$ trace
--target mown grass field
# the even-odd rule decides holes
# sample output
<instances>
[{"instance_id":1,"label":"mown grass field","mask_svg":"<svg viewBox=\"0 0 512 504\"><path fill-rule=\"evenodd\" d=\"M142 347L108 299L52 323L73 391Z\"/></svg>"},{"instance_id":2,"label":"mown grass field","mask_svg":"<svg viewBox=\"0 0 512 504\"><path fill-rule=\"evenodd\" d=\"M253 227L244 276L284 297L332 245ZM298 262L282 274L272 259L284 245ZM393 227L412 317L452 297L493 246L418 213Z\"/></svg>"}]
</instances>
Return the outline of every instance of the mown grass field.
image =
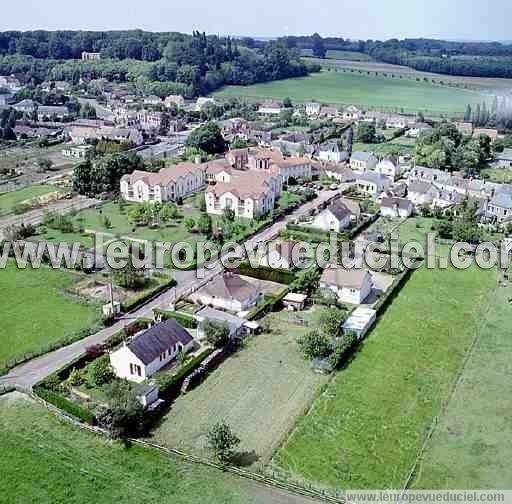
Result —
<instances>
[{"instance_id":1,"label":"mown grass field","mask_svg":"<svg viewBox=\"0 0 512 504\"><path fill-rule=\"evenodd\" d=\"M130 208L137 204L126 204L122 207L112 201L101 206L100 210L94 209L89 209L79 212L71 217L77 229L81 227L85 232L65 233L55 229L45 228L36 238L54 243L79 243L86 248L92 248L95 244L94 235L86 231L93 231L104 233L104 244L118 237L130 237L136 240L146 240L154 242L162 242L176 243L182 241L186 241L191 244L196 242L200 239L200 235L194 235L187 231L184 224L186 217L198 218L200 212L193 208L179 207L181 216L158 228L151 228L147 226L141 227L136 226L129 222L128 215Z\"/></svg>"},{"instance_id":2,"label":"mown grass field","mask_svg":"<svg viewBox=\"0 0 512 504\"><path fill-rule=\"evenodd\" d=\"M72 333L88 327L100 318L98 306L82 304L65 296L61 291L71 286L82 277L70 272L53 270L49 267L18 269L13 261L8 261L5 269L0 269L0 291L2 295L0 314L0 321L2 329L0 340L0 363L25 353L35 351Z\"/></svg>"},{"instance_id":3,"label":"mown grass field","mask_svg":"<svg viewBox=\"0 0 512 504\"><path fill-rule=\"evenodd\" d=\"M4 503L73 504L111 504L115 502L143 504L155 503L190 504L216 503L237 504L255 503L254 488L221 472L201 466L194 466L136 446L126 446L80 430L55 418L40 406L16 393L0 397L0 443L4 452L0 462L0 472L2 476L2 493L0 499Z\"/></svg>"},{"instance_id":4,"label":"mown grass field","mask_svg":"<svg viewBox=\"0 0 512 504\"><path fill-rule=\"evenodd\" d=\"M46 185L38 185L7 193L0 194L0 218L13 213L16 205L30 201L31 199L46 195L60 190L54 186Z\"/></svg>"},{"instance_id":5,"label":"mown grass field","mask_svg":"<svg viewBox=\"0 0 512 504\"><path fill-rule=\"evenodd\" d=\"M423 267L416 271L381 319L377 326L347 368L337 375L306 416L299 421L293 433L274 457L274 462L295 477L318 482L340 488L399 488L405 481L434 418L439 412L462 365L464 357L473 340L495 284L495 272L481 270L475 267L462 272L454 269L430 270Z\"/></svg>"},{"instance_id":6,"label":"mown grass field","mask_svg":"<svg viewBox=\"0 0 512 504\"><path fill-rule=\"evenodd\" d=\"M486 168L481 171L481 176L486 177L491 181L499 183L512 183L512 170L500 168Z\"/></svg>"},{"instance_id":7,"label":"mown grass field","mask_svg":"<svg viewBox=\"0 0 512 504\"><path fill-rule=\"evenodd\" d=\"M316 101L342 105L352 104L370 107L401 110L408 112L427 111L451 114L463 113L468 103L475 104L481 102L484 97L478 92L435 85L427 82L405 79L394 79L377 76L370 76L363 74L324 71L304 78L282 80L250 86L229 86L214 94L219 98L244 97L251 99L282 99L289 97L296 102Z\"/></svg>"},{"instance_id":8,"label":"mown grass field","mask_svg":"<svg viewBox=\"0 0 512 504\"><path fill-rule=\"evenodd\" d=\"M210 426L220 419L226 420L241 439L240 451L246 454L242 463L265 462L293 426L297 417L304 413L308 406L328 379L324 376L313 373L308 364L299 353L296 340L299 335L307 331L307 327L291 324L290 320L298 315L283 312L267 316L262 323L271 326L272 332L259 335L248 341L246 347L226 360L198 387L177 399L166 416L152 433L152 439L158 443L178 448L201 455L209 455L205 450L206 434ZM316 320L316 314L309 312L302 317L312 321Z\"/></svg>"},{"instance_id":9,"label":"mown grass field","mask_svg":"<svg viewBox=\"0 0 512 504\"><path fill-rule=\"evenodd\" d=\"M512 297L512 288L509 283L506 288L499 288L491 298L490 309L481 320L480 336L462 375L461 380L427 447L423 460L416 472L416 478L411 487L415 489L428 488L468 488L483 489L510 488L512 477L510 461L512 450L512 400L508 392L512 386L512 339L509 334L512 321L512 308L509 301Z\"/></svg>"}]
</instances>

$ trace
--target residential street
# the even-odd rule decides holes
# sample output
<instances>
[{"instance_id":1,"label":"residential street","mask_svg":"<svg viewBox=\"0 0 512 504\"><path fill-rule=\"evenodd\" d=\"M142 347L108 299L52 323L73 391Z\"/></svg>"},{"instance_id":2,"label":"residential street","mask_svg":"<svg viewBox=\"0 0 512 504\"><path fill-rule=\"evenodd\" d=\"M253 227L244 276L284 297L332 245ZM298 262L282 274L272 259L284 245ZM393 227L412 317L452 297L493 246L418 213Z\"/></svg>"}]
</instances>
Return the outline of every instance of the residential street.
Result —
<instances>
[{"instance_id":1,"label":"residential street","mask_svg":"<svg viewBox=\"0 0 512 504\"><path fill-rule=\"evenodd\" d=\"M196 271L174 271L173 273L178 285L161 293L136 310L127 314L113 325L77 342L30 361L15 368L8 374L0 378L0 385L17 387L21 390L29 391L37 383L69 362L83 354L88 347L97 344L101 344L128 325L133 320L142 317L152 317L154 308L169 308L169 304L185 292L206 281L208 277L213 277L222 271L222 266L218 260L208 267L206 274L207 278L197 278ZM325 191L314 200L303 205L284 219L278 221L255 235L244 244L249 247L254 246L259 242L271 240L278 235L281 230L285 228L287 223L312 209L320 206L338 195L339 191ZM35 214L33 220L38 218ZM93 200L87 200L92 204Z\"/></svg>"}]
</instances>

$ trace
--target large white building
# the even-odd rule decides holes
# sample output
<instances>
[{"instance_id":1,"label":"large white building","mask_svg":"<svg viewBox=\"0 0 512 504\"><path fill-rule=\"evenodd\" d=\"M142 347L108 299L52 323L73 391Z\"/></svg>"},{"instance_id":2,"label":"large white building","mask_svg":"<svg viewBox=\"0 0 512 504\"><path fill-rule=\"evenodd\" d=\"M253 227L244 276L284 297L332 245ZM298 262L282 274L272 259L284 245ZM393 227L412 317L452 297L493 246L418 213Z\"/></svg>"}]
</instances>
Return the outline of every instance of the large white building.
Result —
<instances>
[{"instance_id":1,"label":"large white building","mask_svg":"<svg viewBox=\"0 0 512 504\"><path fill-rule=\"evenodd\" d=\"M189 163L182 163L169 168L164 168L157 173L153 173L136 170L132 174L123 176L120 183L120 191L123 198L128 201L141 203L150 202L161 202L176 201L187 196L198 192L204 187L205 181L205 165Z\"/></svg>"}]
</instances>

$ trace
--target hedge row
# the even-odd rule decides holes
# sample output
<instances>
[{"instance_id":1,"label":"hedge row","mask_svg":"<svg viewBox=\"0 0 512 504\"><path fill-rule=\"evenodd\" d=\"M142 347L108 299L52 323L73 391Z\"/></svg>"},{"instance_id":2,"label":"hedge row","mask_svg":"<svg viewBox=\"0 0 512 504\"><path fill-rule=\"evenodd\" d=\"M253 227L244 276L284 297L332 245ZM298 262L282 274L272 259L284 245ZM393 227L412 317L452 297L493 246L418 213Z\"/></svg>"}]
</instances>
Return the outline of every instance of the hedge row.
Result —
<instances>
[{"instance_id":1,"label":"hedge row","mask_svg":"<svg viewBox=\"0 0 512 504\"><path fill-rule=\"evenodd\" d=\"M377 221L380 216L380 212L377 212L373 215L367 220L361 223L354 228L348 231L347 236L348 239L351 240L358 236L358 235L369 227L375 222Z\"/></svg>"},{"instance_id":2,"label":"hedge row","mask_svg":"<svg viewBox=\"0 0 512 504\"><path fill-rule=\"evenodd\" d=\"M33 391L38 397L51 404L60 410L78 419L91 425L95 425L96 421L95 415L90 411L73 402L72 402L65 398L62 394L45 388L43 385L33 387Z\"/></svg>"},{"instance_id":3,"label":"hedge row","mask_svg":"<svg viewBox=\"0 0 512 504\"><path fill-rule=\"evenodd\" d=\"M173 311L166 311L158 309L153 310L155 317L161 318L161 320L175 319L179 324L188 329L196 329L199 323L190 315L184 313Z\"/></svg>"},{"instance_id":4,"label":"hedge row","mask_svg":"<svg viewBox=\"0 0 512 504\"><path fill-rule=\"evenodd\" d=\"M169 281L162 284L138 298L129 302L122 304L122 309L124 313L132 311L140 306L144 304L149 300L157 295L163 291L176 285L176 281L174 279L170 279Z\"/></svg>"},{"instance_id":5,"label":"hedge row","mask_svg":"<svg viewBox=\"0 0 512 504\"><path fill-rule=\"evenodd\" d=\"M268 268L269 267L260 267L254 268L247 262L243 262L232 272L242 275L247 276L261 280L269 281L289 285L295 280L295 274L288 270Z\"/></svg>"},{"instance_id":6,"label":"hedge row","mask_svg":"<svg viewBox=\"0 0 512 504\"><path fill-rule=\"evenodd\" d=\"M157 379L159 387L159 393L161 397L167 397L178 393L182 382L187 376L198 368L206 358L215 351L211 348L206 350L183 365L176 374L172 375L167 374Z\"/></svg>"},{"instance_id":7,"label":"hedge row","mask_svg":"<svg viewBox=\"0 0 512 504\"><path fill-rule=\"evenodd\" d=\"M248 320L256 320L261 318L271 311L275 311L274 310L288 293L290 289L286 288L278 294L270 297L262 304L255 307L244 317Z\"/></svg>"}]
</instances>

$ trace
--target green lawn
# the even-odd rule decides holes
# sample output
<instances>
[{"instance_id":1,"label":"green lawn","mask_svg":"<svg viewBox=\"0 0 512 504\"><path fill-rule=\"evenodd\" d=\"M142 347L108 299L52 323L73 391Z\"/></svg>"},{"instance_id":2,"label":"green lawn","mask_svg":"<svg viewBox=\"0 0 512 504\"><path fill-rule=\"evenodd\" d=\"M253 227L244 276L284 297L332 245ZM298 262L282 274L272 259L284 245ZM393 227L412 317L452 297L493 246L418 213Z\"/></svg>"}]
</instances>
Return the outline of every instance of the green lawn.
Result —
<instances>
[{"instance_id":1,"label":"green lawn","mask_svg":"<svg viewBox=\"0 0 512 504\"><path fill-rule=\"evenodd\" d=\"M387 142L379 144L366 144L357 142L353 144L353 152L361 151L366 152L372 152L377 155L384 156L394 154L399 151L400 155L406 155L414 153L414 146L410 145L404 145L397 143L391 142Z\"/></svg>"},{"instance_id":2,"label":"green lawn","mask_svg":"<svg viewBox=\"0 0 512 504\"><path fill-rule=\"evenodd\" d=\"M59 191L58 187L47 185L38 185L7 193L0 194L0 217L2 217L13 213L13 207L22 203L28 203L31 199L35 198Z\"/></svg>"},{"instance_id":3,"label":"green lawn","mask_svg":"<svg viewBox=\"0 0 512 504\"><path fill-rule=\"evenodd\" d=\"M47 228L45 232L38 235L39 239L45 240L55 243L65 242L70 243L78 242L87 248L92 248L94 244L94 235L85 233L89 230L105 233L104 242L111 240L117 236L130 237L139 240L146 240L154 242L165 242L176 243L184 240L192 244L200 240L200 235L193 235L186 230L184 224L186 217L199 217L199 211L192 208L179 207L182 216L167 224L155 229L146 226L142 227L136 227L128 221L128 212L131 206L137 204L125 204L122 211L117 203L109 202L102 205L100 209L86 209L71 217L76 228L83 227L84 233L63 233L58 230ZM107 227L107 219L110 225Z\"/></svg>"},{"instance_id":4,"label":"green lawn","mask_svg":"<svg viewBox=\"0 0 512 504\"><path fill-rule=\"evenodd\" d=\"M295 476L341 488L398 488L403 485L434 418L438 413L461 366L465 355L474 337L495 282L495 273L473 267L465 271L449 270L428 270L422 266L412 277L394 301L348 367L337 375L309 412L297 425L287 442L275 456L275 463Z\"/></svg>"},{"instance_id":5,"label":"green lawn","mask_svg":"<svg viewBox=\"0 0 512 504\"><path fill-rule=\"evenodd\" d=\"M262 323L271 327L271 333L265 333L248 340L244 349L230 357L198 387L177 399L158 427L152 433L152 438L158 443L205 455L205 436L210 426L220 419L225 419L233 428L241 440L240 451L254 454L249 462L265 462L293 426L296 418L303 413L327 380L325 376L315 374L299 353L296 338L309 328L289 323L291 319L299 316L313 321L317 319L314 311L298 315L284 312L267 316Z\"/></svg>"},{"instance_id":6,"label":"green lawn","mask_svg":"<svg viewBox=\"0 0 512 504\"><path fill-rule=\"evenodd\" d=\"M97 306L82 304L64 296L62 290L72 286L81 276L70 272L53 270L47 267L36 269L18 269L14 262L9 261L5 269L0 269L0 289L2 296L0 319L2 326L2 336L0 340L0 362L37 350L70 334L88 327L100 318Z\"/></svg>"},{"instance_id":7,"label":"green lawn","mask_svg":"<svg viewBox=\"0 0 512 504\"><path fill-rule=\"evenodd\" d=\"M509 334L512 321L512 308L509 301L512 296L512 289L509 284L507 288L500 288L491 299L490 309L481 320L480 338L468 362L456 391L428 445L423 461L417 471L417 479L411 488L463 488L484 489L509 488L512 481L512 469L510 463L512 451L512 400L509 393L512 383L512 339Z\"/></svg>"},{"instance_id":8,"label":"green lawn","mask_svg":"<svg viewBox=\"0 0 512 504\"><path fill-rule=\"evenodd\" d=\"M482 95L477 92L434 85L426 82L421 82L405 79L395 79L330 71L325 71L303 78L291 79L247 86L229 86L214 94L219 98L244 97L255 99L282 99L288 97L297 102L317 101L335 104L351 104L381 108L391 108L414 112L425 110L443 113L462 113L468 103L475 104L482 101Z\"/></svg>"},{"instance_id":9,"label":"green lawn","mask_svg":"<svg viewBox=\"0 0 512 504\"><path fill-rule=\"evenodd\" d=\"M481 171L481 176L486 177L491 181L501 183L512 183L512 170L500 168L486 168Z\"/></svg>"},{"instance_id":10,"label":"green lawn","mask_svg":"<svg viewBox=\"0 0 512 504\"><path fill-rule=\"evenodd\" d=\"M0 398L0 442L4 455L0 461L0 472L2 476L2 502L50 504L62 503L71 504L111 504L115 502L143 504L155 503L190 504L217 503L236 504L253 503L256 490L243 481L236 480L225 473L201 466L193 465L135 446L129 447L83 431L59 420L38 405L18 394L10 394Z\"/></svg>"}]
</instances>

